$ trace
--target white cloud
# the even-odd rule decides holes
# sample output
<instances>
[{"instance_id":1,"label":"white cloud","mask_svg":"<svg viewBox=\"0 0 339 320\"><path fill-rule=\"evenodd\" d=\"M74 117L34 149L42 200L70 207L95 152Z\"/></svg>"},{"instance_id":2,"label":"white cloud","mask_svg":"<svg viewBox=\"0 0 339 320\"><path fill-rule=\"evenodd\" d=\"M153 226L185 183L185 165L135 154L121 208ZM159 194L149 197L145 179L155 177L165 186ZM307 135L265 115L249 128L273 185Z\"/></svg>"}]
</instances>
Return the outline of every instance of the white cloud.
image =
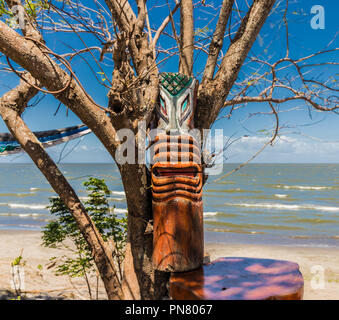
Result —
<instances>
[{"instance_id":1,"label":"white cloud","mask_svg":"<svg viewBox=\"0 0 339 320\"><path fill-rule=\"evenodd\" d=\"M333 162L339 162L339 142L326 142L316 141L299 136L291 136L283 135L275 140L273 146L268 145L262 153L256 158L254 162ZM247 137L243 137L230 146L226 151L227 162L240 162L245 161L255 154L270 138L257 136L251 136Z\"/></svg>"}]
</instances>

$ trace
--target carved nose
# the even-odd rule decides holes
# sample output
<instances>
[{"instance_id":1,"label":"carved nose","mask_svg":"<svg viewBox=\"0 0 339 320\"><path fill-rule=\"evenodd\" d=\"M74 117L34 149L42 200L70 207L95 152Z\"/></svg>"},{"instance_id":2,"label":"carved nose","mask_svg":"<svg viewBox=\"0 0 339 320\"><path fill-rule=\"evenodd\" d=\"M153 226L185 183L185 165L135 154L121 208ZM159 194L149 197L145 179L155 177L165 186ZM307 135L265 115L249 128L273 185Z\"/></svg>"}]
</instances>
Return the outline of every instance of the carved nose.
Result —
<instances>
[{"instance_id":1,"label":"carved nose","mask_svg":"<svg viewBox=\"0 0 339 320\"><path fill-rule=\"evenodd\" d=\"M169 122L166 128L165 127L166 134L180 134L182 131L180 124L180 122L178 118L175 113L174 111L173 114L170 118Z\"/></svg>"}]
</instances>

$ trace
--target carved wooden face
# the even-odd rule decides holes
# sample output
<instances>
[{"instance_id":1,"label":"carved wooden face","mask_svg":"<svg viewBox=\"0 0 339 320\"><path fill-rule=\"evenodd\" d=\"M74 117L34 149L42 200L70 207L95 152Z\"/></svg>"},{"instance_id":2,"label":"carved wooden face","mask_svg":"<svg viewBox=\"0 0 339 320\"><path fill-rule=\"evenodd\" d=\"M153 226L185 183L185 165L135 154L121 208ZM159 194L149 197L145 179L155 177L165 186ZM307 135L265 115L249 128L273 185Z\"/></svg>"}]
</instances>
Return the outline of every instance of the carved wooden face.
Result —
<instances>
[{"instance_id":1,"label":"carved wooden face","mask_svg":"<svg viewBox=\"0 0 339 320\"><path fill-rule=\"evenodd\" d=\"M167 131L171 130L181 132L184 130L188 130L193 128L193 120L198 82L195 78L186 76L178 73L160 73L160 99L157 111L159 118L156 128Z\"/></svg>"},{"instance_id":2,"label":"carved wooden face","mask_svg":"<svg viewBox=\"0 0 339 320\"><path fill-rule=\"evenodd\" d=\"M189 135L187 131L193 128L193 119L198 81L193 78L176 73L161 73L160 78L160 99L157 111L157 118L154 124L159 131L152 144L153 152L151 172L152 180L153 228L154 226L153 239L154 248L153 253L154 267L159 270L171 272L180 272L195 269L201 266L203 258L203 226L202 183L202 169L200 163L201 156L200 145L193 136Z\"/></svg>"}]
</instances>

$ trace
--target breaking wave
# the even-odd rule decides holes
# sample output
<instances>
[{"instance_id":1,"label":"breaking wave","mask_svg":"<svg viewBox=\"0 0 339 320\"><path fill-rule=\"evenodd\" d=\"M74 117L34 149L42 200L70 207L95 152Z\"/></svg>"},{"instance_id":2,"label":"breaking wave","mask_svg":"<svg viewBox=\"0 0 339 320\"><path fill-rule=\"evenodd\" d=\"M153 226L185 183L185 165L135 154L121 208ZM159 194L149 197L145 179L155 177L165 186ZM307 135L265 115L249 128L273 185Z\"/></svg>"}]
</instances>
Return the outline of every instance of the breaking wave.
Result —
<instances>
[{"instance_id":1,"label":"breaking wave","mask_svg":"<svg viewBox=\"0 0 339 320\"><path fill-rule=\"evenodd\" d=\"M0 203L1 206L7 206L14 209L34 210L46 210L46 206L47 208L48 204L36 204L12 203Z\"/></svg>"},{"instance_id":2,"label":"breaking wave","mask_svg":"<svg viewBox=\"0 0 339 320\"><path fill-rule=\"evenodd\" d=\"M290 204L270 203L225 203L225 205L230 206L235 206L253 208L273 209L276 210L290 210L294 211L303 210L314 210L318 211L335 212L339 212L339 207L325 206L310 204Z\"/></svg>"},{"instance_id":3,"label":"breaking wave","mask_svg":"<svg viewBox=\"0 0 339 320\"><path fill-rule=\"evenodd\" d=\"M219 212L203 212L203 215L206 216L215 216L219 214Z\"/></svg>"},{"instance_id":4,"label":"breaking wave","mask_svg":"<svg viewBox=\"0 0 339 320\"><path fill-rule=\"evenodd\" d=\"M127 213L128 210L123 208L113 208L115 209L111 209L113 210L115 214L123 214Z\"/></svg>"},{"instance_id":5,"label":"breaking wave","mask_svg":"<svg viewBox=\"0 0 339 320\"><path fill-rule=\"evenodd\" d=\"M123 191L111 191L111 194L116 195L125 196L125 192Z\"/></svg>"},{"instance_id":6,"label":"breaking wave","mask_svg":"<svg viewBox=\"0 0 339 320\"><path fill-rule=\"evenodd\" d=\"M280 198L285 198L289 196L286 194L274 194L275 197Z\"/></svg>"},{"instance_id":7,"label":"breaking wave","mask_svg":"<svg viewBox=\"0 0 339 320\"><path fill-rule=\"evenodd\" d=\"M296 186L284 185L276 185L273 187L278 188L288 189L303 190L328 190L333 189L333 187L327 186L302 186L294 185Z\"/></svg>"}]
</instances>

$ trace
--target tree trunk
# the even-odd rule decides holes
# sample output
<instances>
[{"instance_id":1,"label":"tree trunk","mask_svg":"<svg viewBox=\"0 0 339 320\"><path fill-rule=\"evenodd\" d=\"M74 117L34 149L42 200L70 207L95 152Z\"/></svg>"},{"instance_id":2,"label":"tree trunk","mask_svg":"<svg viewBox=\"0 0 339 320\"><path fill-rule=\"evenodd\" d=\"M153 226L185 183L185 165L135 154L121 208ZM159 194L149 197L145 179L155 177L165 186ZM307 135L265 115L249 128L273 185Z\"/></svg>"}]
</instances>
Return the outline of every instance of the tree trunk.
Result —
<instances>
[{"instance_id":1,"label":"tree trunk","mask_svg":"<svg viewBox=\"0 0 339 320\"><path fill-rule=\"evenodd\" d=\"M140 165L126 164L119 167L126 196L128 211L128 241L124 266L123 292L126 299L160 299L168 295L167 290L167 285L169 278L169 273L155 271L152 264L153 240L153 235L151 226L152 214L151 189L150 178L145 165Z\"/></svg>"}]
</instances>

